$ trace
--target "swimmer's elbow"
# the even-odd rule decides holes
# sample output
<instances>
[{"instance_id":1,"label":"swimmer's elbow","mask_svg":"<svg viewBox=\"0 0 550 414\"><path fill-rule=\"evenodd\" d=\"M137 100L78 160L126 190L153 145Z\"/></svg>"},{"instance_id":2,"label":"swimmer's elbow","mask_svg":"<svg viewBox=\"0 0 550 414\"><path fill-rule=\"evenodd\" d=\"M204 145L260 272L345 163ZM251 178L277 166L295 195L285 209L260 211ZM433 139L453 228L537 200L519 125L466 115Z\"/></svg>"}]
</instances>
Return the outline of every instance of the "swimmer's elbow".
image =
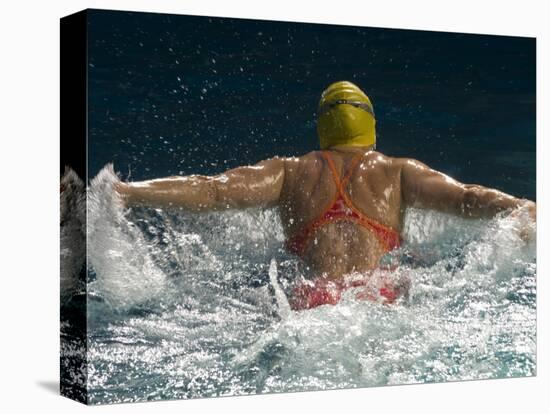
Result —
<instances>
[{"instance_id":1,"label":"swimmer's elbow","mask_svg":"<svg viewBox=\"0 0 550 414\"><path fill-rule=\"evenodd\" d=\"M464 185L462 195L460 206L460 212L462 216L476 218L481 217L490 218L503 211L514 209L522 205L524 201L498 190L484 187L480 185Z\"/></svg>"}]
</instances>

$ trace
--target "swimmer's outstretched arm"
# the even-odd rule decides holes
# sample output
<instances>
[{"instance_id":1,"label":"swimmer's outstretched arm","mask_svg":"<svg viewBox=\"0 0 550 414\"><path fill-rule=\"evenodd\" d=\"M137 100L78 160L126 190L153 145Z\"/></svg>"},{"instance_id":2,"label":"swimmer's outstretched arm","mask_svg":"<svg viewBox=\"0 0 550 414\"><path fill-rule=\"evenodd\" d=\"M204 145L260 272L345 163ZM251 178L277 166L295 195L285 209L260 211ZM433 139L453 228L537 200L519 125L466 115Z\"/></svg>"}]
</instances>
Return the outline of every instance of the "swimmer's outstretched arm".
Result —
<instances>
[{"instance_id":1,"label":"swimmer's outstretched arm","mask_svg":"<svg viewBox=\"0 0 550 414\"><path fill-rule=\"evenodd\" d=\"M467 217L492 217L501 211L512 210L522 207L526 209L532 219L536 221L536 204L529 200L517 198L498 190L476 185L461 183L444 174L430 168L418 161L410 159L396 159L395 162L401 166L401 187L403 199L406 206L426 208L432 209Z\"/></svg>"},{"instance_id":2,"label":"swimmer's outstretched arm","mask_svg":"<svg viewBox=\"0 0 550 414\"><path fill-rule=\"evenodd\" d=\"M126 206L147 206L157 208L173 207L193 211L200 211L221 210L235 208L239 209L250 207L270 207L277 204L282 190L285 174L285 163L284 158L275 157L261 162L255 165L235 168L215 176L207 176L195 175L170 177L139 182L119 183L116 187L117 192L121 195Z\"/></svg>"}]
</instances>

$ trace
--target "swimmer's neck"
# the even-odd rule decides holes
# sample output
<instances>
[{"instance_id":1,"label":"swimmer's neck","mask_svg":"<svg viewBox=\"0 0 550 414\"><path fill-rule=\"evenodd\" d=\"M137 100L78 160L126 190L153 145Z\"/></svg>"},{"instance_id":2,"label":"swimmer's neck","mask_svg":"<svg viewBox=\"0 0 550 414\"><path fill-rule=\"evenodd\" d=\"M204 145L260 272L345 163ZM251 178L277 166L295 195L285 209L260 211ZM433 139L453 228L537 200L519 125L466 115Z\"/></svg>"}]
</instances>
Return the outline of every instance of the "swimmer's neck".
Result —
<instances>
[{"instance_id":1,"label":"swimmer's neck","mask_svg":"<svg viewBox=\"0 0 550 414\"><path fill-rule=\"evenodd\" d=\"M356 146L340 145L331 146L331 147L327 149L331 151L336 151L350 153L364 153L368 151L372 151L375 150L375 145L363 146Z\"/></svg>"}]
</instances>

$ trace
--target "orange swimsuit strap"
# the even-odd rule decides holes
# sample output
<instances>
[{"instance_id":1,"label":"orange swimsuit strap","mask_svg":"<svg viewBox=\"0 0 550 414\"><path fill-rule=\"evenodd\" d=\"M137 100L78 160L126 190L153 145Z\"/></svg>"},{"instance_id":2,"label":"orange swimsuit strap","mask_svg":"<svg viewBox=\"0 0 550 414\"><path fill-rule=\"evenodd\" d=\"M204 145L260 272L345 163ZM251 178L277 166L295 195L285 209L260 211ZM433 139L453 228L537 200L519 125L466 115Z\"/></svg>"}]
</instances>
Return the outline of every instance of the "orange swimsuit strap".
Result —
<instances>
[{"instance_id":1,"label":"orange swimsuit strap","mask_svg":"<svg viewBox=\"0 0 550 414\"><path fill-rule=\"evenodd\" d=\"M326 224L339 220L352 221L366 228L372 232L387 252L400 246L401 241L399 233L393 229L378 222L368 217L355 207L345 190L356 165L362 158L365 154L361 153L354 156L345 175L341 180L335 165L328 151L320 152L326 160L337 188L335 196L318 218L306 226L293 237L287 241L287 248L291 251L299 255L303 254L311 237L317 229Z\"/></svg>"}]
</instances>

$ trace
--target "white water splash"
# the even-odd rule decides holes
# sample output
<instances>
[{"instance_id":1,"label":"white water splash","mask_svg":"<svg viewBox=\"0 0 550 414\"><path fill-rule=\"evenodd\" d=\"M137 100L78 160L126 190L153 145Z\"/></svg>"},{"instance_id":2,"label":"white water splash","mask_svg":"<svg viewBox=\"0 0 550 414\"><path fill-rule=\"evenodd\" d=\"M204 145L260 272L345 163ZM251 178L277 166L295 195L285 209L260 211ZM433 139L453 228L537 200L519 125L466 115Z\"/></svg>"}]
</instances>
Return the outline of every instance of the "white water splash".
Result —
<instances>
[{"instance_id":1,"label":"white water splash","mask_svg":"<svg viewBox=\"0 0 550 414\"><path fill-rule=\"evenodd\" d=\"M438 213L419 210L408 210L404 226L405 246L392 254L412 282L410 299L393 306L358 301L350 290L336 306L325 305L308 311L292 312L284 295L288 280L299 275L298 260L284 251L282 227L275 210L260 210L199 214L144 209L122 210L111 190L116 178L109 168L95 178L90 189L89 229L91 250L90 261L97 276L89 288L121 312L116 318L106 315L100 306L89 311L101 321L90 326L90 393L92 402L198 397L288 391L533 375L536 361L535 242L526 243L518 236L522 220L500 217L490 220L466 220ZM136 314L131 310L143 302L150 313Z\"/></svg>"},{"instance_id":2,"label":"white water splash","mask_svg":"<svg viewBox=\"0 0 550 414\"><path fill-rule=\"evenodd\" d=\"M61 303L64 303L74 295L85 290L85 280L81 280L81 271L85 261L86 242L85 237L86 222L85 224L86 195L84 183L73 170L67 167L61 179L60 210L60 280Z\"/></svg>"},{"instance_id":3,"label":"white water splash","mask_svg":"<svg viewBox=\"0 0 550 414\"><path fill-rule=\"evenodd\" d=\"M121 200L113 187L118 180L111 164L105 168L92 180L90 190L88 194L88 264L95 272L97 280L94 285L98 294L114 308L121 310L159 296L162 292L165 285L165 275L155 264L149 252L149 247L138 229L124 217L124 212Z\"/></svg>"},{"instance_id":4,"label":"white water splash","mask_svg":"<svg viewBox=\"0 0 550 414\"><path fill-rule=\"evenodd\" d=\"M288 319L292 312L288 301L286 296L280 286L277 280L277 264L275 259L272 259L270 264L269 271L270 282L273 288L275 293L275 297L277 304L280 317L284 320Z\"/></svg>"}]
</instances>

